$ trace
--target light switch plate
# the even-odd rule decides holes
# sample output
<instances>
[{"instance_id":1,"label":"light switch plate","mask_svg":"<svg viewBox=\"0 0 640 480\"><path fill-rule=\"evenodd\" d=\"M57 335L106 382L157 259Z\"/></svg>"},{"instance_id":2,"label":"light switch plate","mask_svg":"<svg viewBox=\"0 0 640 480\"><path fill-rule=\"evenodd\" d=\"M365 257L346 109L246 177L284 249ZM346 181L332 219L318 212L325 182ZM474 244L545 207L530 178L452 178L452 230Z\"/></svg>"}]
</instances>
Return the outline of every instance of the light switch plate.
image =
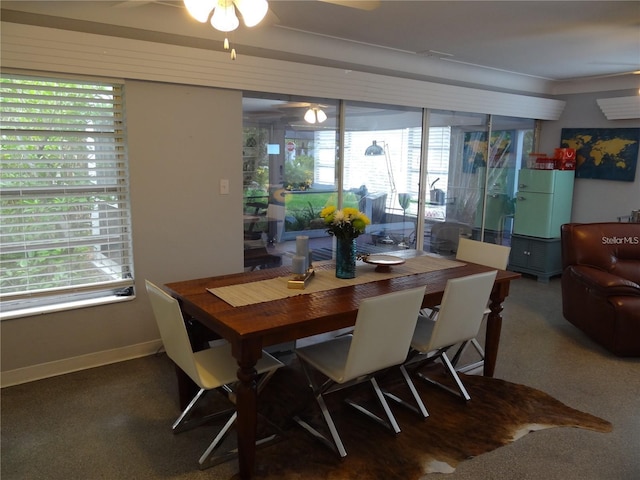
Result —
<instances>
[{"instance_id":1,"label":"light switch plate","mask_svg":"<svg viewBox=\"0 0 640 480\"><path fill-rule=\"evenodd\" d=\"M229 180L227 179L220 179L220 193L221 195L225 195L229 194Z\"/></svg>"}]
</instances>

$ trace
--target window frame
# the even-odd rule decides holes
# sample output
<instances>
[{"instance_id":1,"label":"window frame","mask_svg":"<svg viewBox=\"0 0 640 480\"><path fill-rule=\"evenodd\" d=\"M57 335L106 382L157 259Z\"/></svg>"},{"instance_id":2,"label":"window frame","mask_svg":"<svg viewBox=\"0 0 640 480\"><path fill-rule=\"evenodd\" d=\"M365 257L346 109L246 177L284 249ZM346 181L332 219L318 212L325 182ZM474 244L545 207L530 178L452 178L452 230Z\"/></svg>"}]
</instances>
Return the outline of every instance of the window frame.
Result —
<instances>
[{"instance_id":1,"label":"window frame","mask_svg":"<svg viewBox=\"0 0 640 480\"><path fill-rule=\"evenodd\" d=\"M0 275L1 320L135 299L129 175L124 106L124 83L75 78L2 73L0 89L3 93L0 111L2 126L0 140L2 144L0 190L3 221L0 227L2 267L8 267L6 276ZM36 256L48 267L46 274L35 272Z\"/></svg>"}]
</instances>

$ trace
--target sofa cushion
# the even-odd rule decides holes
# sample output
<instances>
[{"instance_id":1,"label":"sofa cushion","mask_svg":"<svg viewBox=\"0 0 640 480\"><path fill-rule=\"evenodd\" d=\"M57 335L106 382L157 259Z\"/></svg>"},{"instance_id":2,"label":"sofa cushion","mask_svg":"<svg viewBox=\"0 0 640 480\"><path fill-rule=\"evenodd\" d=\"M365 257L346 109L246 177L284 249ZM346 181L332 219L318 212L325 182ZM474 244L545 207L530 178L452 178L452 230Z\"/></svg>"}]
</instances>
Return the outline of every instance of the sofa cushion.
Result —
<instances>
[{"instance_id":1,"label":"sofa cushion","mask_svg":"<svg viewBox=\"0 0 640 480\"><path fill-rule=\"evenodd\" d=\"M610 273L596 268L584 265L576 265L568 267L565 271L566 274L570 274L584 282L593 284L593 293L603 296L621 295L640 296L640 285L632 281L622 277L614 273Z\"/></svg>"}]
</instances>

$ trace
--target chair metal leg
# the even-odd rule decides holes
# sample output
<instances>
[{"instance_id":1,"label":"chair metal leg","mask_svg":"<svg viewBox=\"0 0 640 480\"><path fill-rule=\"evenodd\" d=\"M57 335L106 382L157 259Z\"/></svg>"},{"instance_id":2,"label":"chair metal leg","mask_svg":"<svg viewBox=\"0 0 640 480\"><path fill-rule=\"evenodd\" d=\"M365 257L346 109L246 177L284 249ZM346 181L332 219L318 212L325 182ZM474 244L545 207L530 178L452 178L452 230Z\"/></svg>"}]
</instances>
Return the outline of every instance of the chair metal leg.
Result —
<instances>
[{"instance_id":1,"label":"chair metal leg","mask_svg":"<svg viewBox=\"0 0 640 480\"><path fill-rule=\"evenodd\" d=\"M484 359L485 354L483 349L477 340L475 338L471 340L471 343L472 345L481 356Z\"/></svg>"},{"instance_id":2,"label":"chair metal leg","mask_svg":"<svg viewBox=\"0 0 640 480\"><path fill-rule=\"evenodd\" d=\"M341 457L345 457L347 453L343 443L338 433L337 429L324 400L322 392L327 390L334 382L326 382L320 387L317 386L305 363L301 361L302 369L307 379L308 384L313 391L315 399L320 408L322 415L332 437L333 443L322 433L297 415L293 418L298 424L331 449L337 452Z\"/></svg>"},{"instance_id":3,"label":"chair metal leg","mask_svg":"<svg viewBox=\"0 0 640 480\"><path fill-rule=\"evenodd\" d=\"M455 382L462 396L466 401L470 400L470 397L468 393L458 375L455 369L448 358L446 353L442 352L441 359L445 365L448 372Z\"/></svg>"},{"instance_id":4,"label":"chair metal leg","mask_svg":"<svg viewBox=\"0 0 640 480\"><path fill-rule=\"evenodd\" d=\"M468 346L468 341L464 341L466 342L462 342L462 343L454 355L451 360L452 365L456 367L458 363L467 346Z\"/></svg>"},{"instance_id":5,"label":"chair metal leg","mask_svg":"<svg viewBox=\"0 0 640 480\"><path fill-rule=\"evenodd\" d=\"M439 306L436 306L432 307L424 308L419 311L419 315L429 318L430 320L434 320L436 317L439 311Z\"/></svg>"},{"instance_id":6,"label":"chair metal leg","mask_svg":"<svg viewBox=\"0 0 640 480\"><path fill-rule=\"evenodd\" d=\"M204 389L200 389L180 415L176 420L172 426L173 433L175 434L183 432L194 428L214 420L220 417L228 415L233 412L233 408L231 408L205 415L196 418L192 418L196 406L205 396L208 391Z\"/></svg>"},{"instance_id":7,"label":"chair metal leg","mask_svg":"<svg viewBox=\"0 0 640 480\"><path fill-rule=\"evenodd\" d=\"M343 457L347 455L346 450L338 432L332 417L325 403L323 394L339 390L353 384L340 385L329 379L319 386L317 384L304 361L300 361L301 365L310 387L313 391L315 399L319 406L326 424L329 430L333 444L327 436L298 416L294 416L294 421L323 443ZM372 386L379 402L386 415L387 421L360 405L349 399L343 400L349 405L397 434L401 431L399 426L385 398L385 393L381 390L374 376L368 379Z\"/></svg>"},{"instance_id":8,"label":"chair metal leg","mask_svg":"<svg viewBox=\"0 0 640 480\"><path fill-rule=\"evenodd\" d=\"M274 369L275 370L270 370L262 374L262 375L258 381L256 388L257 394L260 394L272 376L275 374L276 370Z\"/></svg>"},{"instance_id":9,"label":"chair metal leg","mask_svg":"<svg viewBox=\"0 0 640 480\"><path fill-rule=\"evenodd\" d=\"M443 348L436 353L435 355L421 361L411 362L404 365L417 365L416 370L416 375L425 381L444 389L462 398L466 401L470 400L470 396L461 381L454 367L446 354L447 348ZM457 391L443 384L433 380L420 372L420 367L435 360L435 359L440 358L447 372L454 381L458 389Z\"/></svg>"},{"instance_id":10,"label":"chair metal leg","mask_svg":"<svg viewBox=\"0 0 640 480\"><path fill-rule=\"evenodd\" d=\"M460 347L452 359L451 362L459 373L466 373L470 371L478 369L484 365L484 351L478 341L474 338L467 342L462 343ZM481 359L475 362L458 368L457 365L463 352L465 351L470 342L471 344L479 355Z\"/></svg>"},{"instance_id":11,"label":"chair metal leg","mask_svg":"<svg viewBox=\"0 0 640 480\"><path fill-rule=\"evenodd\" d=\"M481 360L456 369L460 373L467 373L478 369L484 366L484 360Z\"/></svg>"},{"instance_id":12,"label":"chair metal leg","mask_svg":"<svg viewBox=\"0 0 640 480\"><path fill-rule=\"evenodd\" d=\"M189 418L195 405L196 405L206 392L206 389L201 388L192 399L177 419L172 426L173 432L176 433L186 430L191 427L187 426Z\"/></svg>"},{"instance_id":13,"label":"chair metal leg","mask_svg":"<svg viewBox=\"0 0 640 480\"><path fill-rule=\"evenodd\" d=\"M330 448L337 452L341 457L345 457L347 455L346 450L337 430L337 429L324 400L322 394L316 395L316 400L319 406L326 424L329 430L333 443L330 442L326 436L296 415L294 419L299 424L315 437Z\"/></svg>"},{"instance_id":14,"label":"chair metal leg","mask_svg":"<svg viewBox=\"0 0 640 480\"><path fill-rule=\"evenodd\" d=\"M351 400L345 399L346 403L380 424L394 431L395 434L400 433L400 428L395 418L392 413L383 393L374 377L369 379L372 385L378 399L387 417L388 422L372 412Z\"/></svg>"},{"instance_id":15,"label":"chair metal leg","mask_svg":"<svg viewBox=\"0 0 640 480\"><path fill-rule=\"evenodd\" d=\"M200 469L204 469L226 461L237 455L237 450L230 451L218 457L214 457L215 451L222 442L229 432L237 417L237 412L234 412L233 414L216 436L212 442L202 455L199 460Z\"/></svg>"},{"instance_id":16,"label":"chair metal leg","mask_svg":"<svg viewBox=\"0 0 640 480\"><path fill-rule=\"evenodd\" d=\"M227 436L237 417L237 413L234 408L227 409L192 419L191 418L196 405L203 399L208 390L200 389L173 425L173 433L179 433L194 428L226 415L230 415L230 417L211 443L200 457L199 462L200 469L205 469L227 461L237 456L237 448L215 455L218 448ZM275 372L275 369L266 372L261 375L256 386L258 394L261 392L269 380ZM218 389L224 395L225 393L230 402L235 404L235 394L233 388L229 385L223 385ZM257 441L255 445L261 445L274 440L279 436L274 434Z\"/></svg>"},{"instance_id":17,"label":"chair metal leg","mask_svg":"<svg viewBox=\"0 0 640 480\"><path fill-rule=\"evenodd\" d=\"M420 415L424 418L429 417L429 414L419 394L404 365L400 365L400 370L414 398L417 408L396 395L384 390L382 391L386 397Z\"/></svg>"},{"instance_id":18,"label":"chair metal leg","mask_svg":"<svg viewBox=\"0 0 640 480\"><path fill-rule=\"evenodd\" d=\"M228 461L237 457L237 447L220 454L215 455L217 449L222 443L230 431L237 418L237 412L234 412L227 422L218 433L212 442L199 459L199 466L201 470L203 470ZM278 434L273 434L256 441L256 446L261 446L273 442L278 439Z\"/></svg>"}]
</instances>

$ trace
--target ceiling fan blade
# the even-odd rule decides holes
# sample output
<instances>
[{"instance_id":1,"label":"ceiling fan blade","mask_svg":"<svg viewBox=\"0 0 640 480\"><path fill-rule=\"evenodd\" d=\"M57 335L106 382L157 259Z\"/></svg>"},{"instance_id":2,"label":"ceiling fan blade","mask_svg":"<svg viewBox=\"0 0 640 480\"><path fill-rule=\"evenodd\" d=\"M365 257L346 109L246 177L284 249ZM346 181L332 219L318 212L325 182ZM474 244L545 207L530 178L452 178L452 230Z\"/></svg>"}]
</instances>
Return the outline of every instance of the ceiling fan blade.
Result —
<instances>
[{"instance_id":1,"label":"ceiling fan blade","mask_svg":"<svg viewBox=\"0 0 640 480\"><path fill-rule=\"evenodd\" d=\"M311 106L311 104L307 102L289 102L280 104L273 105L277 108L307 108Z\"/></svg>"},{"instance_id":2,"label":"ceiling fan blade","mask_svg":"<svg viewBox=\"0 0 640 480\"><path fill-rule=\"evenodd\" d=\"M114 8L134 8L142 6L147 4L154 3L153 0L124 0L114 5Z\"/></svg>"},{"instance_id":3,"label":"ceiling fan blade","mask_svg":"<svg viewBox=\"0 0 640 480\"><path fill-rule=\"evenodd\" d=\"M135 8L151 4L155 4L167 6L180 8L184 8L183 2L172 1L152 0L124 0L115 4L113 8Z\"/></svg>"},{"instance_id":4,"label":"ceiling fan blade","mask_svg":"<svg viewBox=\"0 0 640 480\"><path fill-rule=\"evenodd\" d=\"M271 106L278 109L301 108L307 109L310 108L316 108L325 109L329 108L329 105L319 104L321 103L299 102L288 102L274 105Z\"/></svg>"},{"instance_id":5,"label":"ceiling fan blade","mask_svg":"<svg viewBox=\"0 0 640 480\"><path fill-rule=\"evenodd\" d=\"M372 10L376 9L380 6L381 2L380 0L318 0L324 2L347 7L364 10Z\"/></svg>"}]
</instances>

